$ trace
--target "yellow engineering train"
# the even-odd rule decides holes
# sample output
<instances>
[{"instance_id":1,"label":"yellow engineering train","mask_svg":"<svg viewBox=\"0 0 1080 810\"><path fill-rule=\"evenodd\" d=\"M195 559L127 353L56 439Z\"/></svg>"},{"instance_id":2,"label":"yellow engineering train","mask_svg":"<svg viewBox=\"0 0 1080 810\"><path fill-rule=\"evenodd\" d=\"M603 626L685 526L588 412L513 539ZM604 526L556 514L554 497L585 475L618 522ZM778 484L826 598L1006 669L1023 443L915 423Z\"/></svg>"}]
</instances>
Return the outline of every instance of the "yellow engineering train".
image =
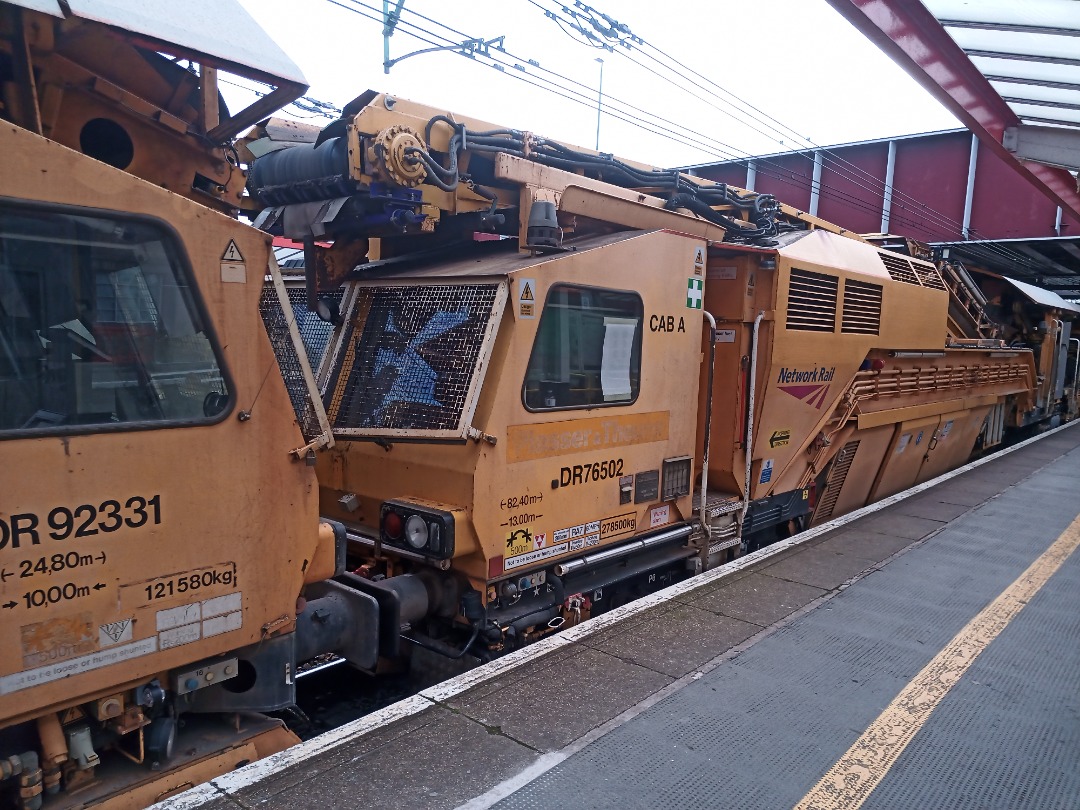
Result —
<instances>
[{"instance_id":1,"label":"yellow engineering train","mask_svg":"<svg viewBox=\"0 0 1080 810\"><path fill-rule=\"evenodd\" d=\"M396 666L419 646L446 658L484 659L688 575L789 531L857 507L965 462L975 448L998 444L1006 428L1052 418L1065 382L1066 312L1043 306L1036 352L960 326L951 311L963 297L931 262L890 252L765 196L627 162L381 95L366 93L321 133L263 118L307 89L300 74L234 3L199 1L163 35L146 15L80 2L0 1L0 610L0 807L137 807L287 746L297 738L269 714L293 705L298 664L332 652L368 673ZM272 82L279 90L233 115L217 98L218 70ZM271 233L304 242L307 284L289 291L271 252ZM234 219L241 207L252 212L260 232ZM214 15L215 27L198 28L199 11Z\"/></svg>"},{"instance_id":2,"label":"yellow engineering train","mask_svg":"<svg viewBox=\"0 0 1080 810\"><path fill-rule=\"evenodd\" d=\"M1059 401L1045 381L1064 371L1069 326L1054 309L1037 369L1031 349L1007 345L979 321L965 335L949 304L963 301L932 262L892 252L764 196L618 160L380 94L366 93L307 145L274 150L274 123L248 137L257 157L248 187L263 208L256 226L305 244L306 291L296 291L300 311L321 312L334 328L305 325L325 346L317 373L335 443L316 460L323 514L346 526L354 586L371 594L406 627L408 641L450 655L494 655L785 535L925 481L1000 443L1005 429L1054 414ZM395 631L386 650L401 648Z\"/></svg>"}]
</instances>

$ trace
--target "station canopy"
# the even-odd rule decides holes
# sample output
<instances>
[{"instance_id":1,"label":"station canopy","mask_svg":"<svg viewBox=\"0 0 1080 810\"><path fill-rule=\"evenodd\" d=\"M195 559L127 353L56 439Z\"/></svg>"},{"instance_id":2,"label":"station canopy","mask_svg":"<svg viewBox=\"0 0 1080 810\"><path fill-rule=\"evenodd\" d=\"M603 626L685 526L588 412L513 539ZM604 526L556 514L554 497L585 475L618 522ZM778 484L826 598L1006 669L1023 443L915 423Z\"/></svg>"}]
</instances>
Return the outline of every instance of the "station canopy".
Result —
<instances>
[{"instance_id":1,"label":"station canopy","mask_svg":"<svg viewBox=\"0 0 1080 810\"><path fill-rule=\"evenodd\" d=\"M1080 2L1069 0L828 0L831 5L899 64L976 135L981 143L995 152L1061 208L1067 218L1080 223L1080 201L1076 173L1080 166ZM1023 244L1024 252L1054 275L1067 295L1080 291L1080 257L1073 241L1041 241Z\"/></svg>"}]
</instances>

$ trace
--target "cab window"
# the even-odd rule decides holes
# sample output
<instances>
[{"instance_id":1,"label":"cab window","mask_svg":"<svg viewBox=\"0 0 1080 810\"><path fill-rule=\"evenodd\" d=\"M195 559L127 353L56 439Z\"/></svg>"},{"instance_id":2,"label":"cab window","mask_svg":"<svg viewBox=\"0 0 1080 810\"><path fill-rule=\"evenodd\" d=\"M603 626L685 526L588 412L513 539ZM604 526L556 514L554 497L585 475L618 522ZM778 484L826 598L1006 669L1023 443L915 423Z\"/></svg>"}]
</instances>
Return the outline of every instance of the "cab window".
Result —
<instances>
[{"instance_id":1,"label":"cab window","mask_svg":"<svg viewBox=\"0 0 1080 810\"><path fill-rule=\"evenodd\" d=\"M143 423L206 422L221 418L230 400L222 368L186 276L181 254L170 231L155 222L75 209L50 209L0 203L0 436L14 431L75 432Z\"/></svg>"},{"instance_id":2,"label":"cab window","mask_svg":"<svg viewBox=\"0 0 1080 810\"><path fill-rule=\"evenodd\" d=\"M636 293L562 284L549 288L527 370L523 390L523 399L526 409L534 411L569 409L631 404L639 394L643 311L642 299Z\"/></svg>"}]
</instances>

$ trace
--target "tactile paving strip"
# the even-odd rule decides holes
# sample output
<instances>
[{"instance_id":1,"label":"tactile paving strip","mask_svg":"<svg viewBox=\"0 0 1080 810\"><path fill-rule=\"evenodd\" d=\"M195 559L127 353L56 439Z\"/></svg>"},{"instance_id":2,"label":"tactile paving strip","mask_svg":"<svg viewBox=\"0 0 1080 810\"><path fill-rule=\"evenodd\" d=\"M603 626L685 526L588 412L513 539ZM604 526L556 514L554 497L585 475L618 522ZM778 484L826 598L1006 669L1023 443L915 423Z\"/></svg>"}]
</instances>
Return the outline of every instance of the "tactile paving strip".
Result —
<instances>
[{"instance_id":1,"label":"tactile paving strip","mask_svg":"<svg viewBox=\"0 0 1080 810\"><path fill-rule=\"evenodd\" d=\"M1080 451L1075 451L948 527L928 543L908 553L595 742L494 806L501 808L776 808L793 806L902 688L978 611L1007 587L1076 518ZM1077 621L1067 614L1075 607L1080 559L1073 557L960 681L867 803L866 808L925 807L1032 808L1080 806L1078 697Z\"/></svg>"},{"instance_id":2,"label":"tactile paving strip","mask_svg":"<svg viewBox=\"0 0 1080 810\"><path fill-rule=\"evenodd\" d=\"M1080 588L1080 564L1066 564L985 651L937 709L939 720L923 728L864 806L865 810L885 810L896 807L944 807L968 810L991 808L1036 810L1080 807L1080 768L1076 767L1080 746L1080 613L1076 608Z\"/></svg>"}]
</instances>

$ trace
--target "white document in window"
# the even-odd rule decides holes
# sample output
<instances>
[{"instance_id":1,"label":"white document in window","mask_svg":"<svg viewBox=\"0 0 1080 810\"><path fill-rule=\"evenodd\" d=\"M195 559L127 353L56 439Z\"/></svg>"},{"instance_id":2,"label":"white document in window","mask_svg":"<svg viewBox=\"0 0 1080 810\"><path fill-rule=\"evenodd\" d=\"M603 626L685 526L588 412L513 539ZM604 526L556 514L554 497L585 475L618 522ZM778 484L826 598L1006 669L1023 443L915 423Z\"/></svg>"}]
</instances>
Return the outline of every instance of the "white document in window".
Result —
<instances>
[{"instance_id":1,"label":"white document in window","mask_svg":"<svg viewBox=\"0 0 1080 810\"><path fill-rule=\"evenodd\" d=\"M637 325L637 321L633 319L606 317L604 320L605 332L601 368L601 385L605 401L631 400L631 382L630 378L631 358Z\"/></svg>"}]
</instances>

